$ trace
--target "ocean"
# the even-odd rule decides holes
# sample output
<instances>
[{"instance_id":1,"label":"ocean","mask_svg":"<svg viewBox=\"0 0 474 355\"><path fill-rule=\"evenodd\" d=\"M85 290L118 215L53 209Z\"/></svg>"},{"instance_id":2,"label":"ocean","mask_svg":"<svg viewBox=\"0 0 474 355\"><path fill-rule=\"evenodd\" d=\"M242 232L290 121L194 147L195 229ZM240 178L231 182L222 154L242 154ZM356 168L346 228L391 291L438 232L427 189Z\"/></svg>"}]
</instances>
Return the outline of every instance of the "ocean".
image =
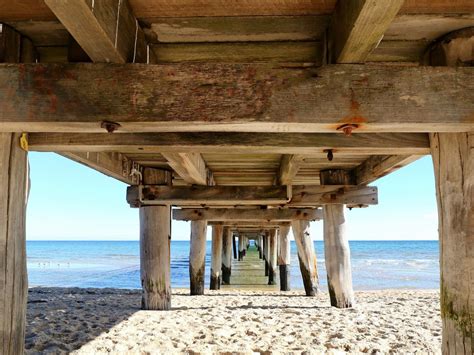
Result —
<instances>
[{"instance_id":1,"label":"ocean","mask_svg":"<svg viewBox=\"0 0 474 355\"><path fill-rule=\"evenodd\" d=\"M139 254L139 241L27 241L27 255L29 286L67 287L122 288L134 289L140 287ZM350 241L354 290L402 289L439 289L439 247L437 241ZM172 287L183 288L189 287L188 267L189 241L171 241L171 279ZM300 274L295 242L291 241L291 289L302 289L303 285ZM319 276L322 289L327 289L323 245L323 241L314 241L317 254ZM206 286L209 282L211 242L208 240L206 259Z\"/></svg>"}]
</instances>

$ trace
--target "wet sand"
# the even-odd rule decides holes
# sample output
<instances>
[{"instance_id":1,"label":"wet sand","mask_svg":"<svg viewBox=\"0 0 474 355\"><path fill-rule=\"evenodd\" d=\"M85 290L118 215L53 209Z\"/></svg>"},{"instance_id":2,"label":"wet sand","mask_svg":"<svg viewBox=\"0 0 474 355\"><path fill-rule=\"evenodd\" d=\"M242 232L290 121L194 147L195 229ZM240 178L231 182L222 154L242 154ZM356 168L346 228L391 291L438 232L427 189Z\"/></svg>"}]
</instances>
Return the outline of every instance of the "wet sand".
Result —
<instances>
[{"instance_id":1,"label":"wet sand","mask_svg":"<svg viewBox=\"0 0 474 355\"><path fill-rule=\"evenodd\" d=\"M439 291L393 290L356 292L357 304L353 309L340 310L330 307L327 292L314 297L305 297L303 291L279 292L234 290L206 291L206 296L189 296L187 290L173 290L172 311L140 311L141 292L137 290L59 288L30 288L27 318L26 348L28 354L47 353L103 354L107 353L124 354L199 353L233 352L238 353L302 353L338 353L342 352L359 353L440 353L441 323L439 312Z\"/></svg>"}]
</instances>

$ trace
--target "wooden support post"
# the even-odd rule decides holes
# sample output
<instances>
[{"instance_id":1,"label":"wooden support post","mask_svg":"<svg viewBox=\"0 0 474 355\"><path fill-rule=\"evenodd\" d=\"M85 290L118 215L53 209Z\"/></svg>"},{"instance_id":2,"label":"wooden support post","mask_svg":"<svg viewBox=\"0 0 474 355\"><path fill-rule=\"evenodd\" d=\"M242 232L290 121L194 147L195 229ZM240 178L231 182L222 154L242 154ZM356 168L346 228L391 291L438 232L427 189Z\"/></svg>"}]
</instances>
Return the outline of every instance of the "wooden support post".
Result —
<instances>
[{"instance_id":1,"label":"wooden support post","mask_svg":"<svg viewBox=\"0 0 474 355\"><path fill-rule=\"evenodd\" d=\"M259 259L263 259L263 238L261 234L258 236L259 246Z\"/></svg>"},{"instance_id":2,"label":"wooden support post","mask_svg":"<svg viewBox=\"0 0 474 355\"><path fill-rule=\"evenodd\" d=\"M26 314L28 287L27 282L25 225L26 223L26 206L28 195L28 186L29 182L28 173L27 153L20 148L20 134L2 133L0 138L0 267L0 353L7 355L23 354L26 319Z\"/></svg>"},{"instance_id":3,"label":"wooden support post","mask_svg":"<svg viewBox=\"0 0 474 355\"><path fill-rule=\"evenodd\" d=\"M265 231L264 238L264 252L265 270L265 276L269 276L269 251L270 247L269 242L269 231Z\"/></svg>"},{"instance_id":4,"label":"wooden support post","mask_svg":"<svg viewBox=\"0 0 474 355\"><path fill-rule=\"evenodd\" d=\"M289 234L290 226L280 226L279 235L279 253L278 262L280 274L280 291L290 291L290 260L291 254Z\"/></svg>"},{"instance_id":5,"label":"wooden support post","mask_svg":"<svg viewBox=\"0 0 474 355\"><path fill-rule=\"evenodd\" d=\"M434 133L430 135L430 142L435 174L438 209L440 252L440 270L442 333L442 354L474 354L474 192L474 131L464 133ZM437 41L428 52L431 65L464 66L474 66L474 27L450 33Z\"/></svg>"},{"instance_id":6,"label":"wooden support post","mask_svg":"<svg viewBox=\"0 0 474 355\"><path fill-rule=\"evenodd\" d=\"M346 234L344 208L343 204L324 205L324 237L325 259L327 274L328 287L331 305L335 307L342 308L352 307L354 303L354 296L352 283L352 279L350 255L350 249ZM351 184L353 179L352 175L344 170L334 169L336 170L329 170L321 171L320 176L321 184L326 185L338 185Z\"/></svg>"},{"instance_id":7,"label":"wooden support post","mask_svg":"<svg viewBox=\"0 0 474 355\"><path fill-rule=\"evenodd\" d=\"M268 284L271 285L275 285L276 283L276 279L277 257L277 230L275 229L271 229L269 235L269 247L268 278Z\"/></svg>"},{"instance_id":8,"label":"wooden support post","mask_svg":"<svg viewBox=\"0 0 474 355\"><path fill-rule=\"evenodd\" d=\"M223 235L223 229L224 229L222 225L214 225L212 228L212 254L211 265L210 288L212 290L216 290L220 289L222 278L221 279L222 257Z\"/></svg>"},{"instance_id":9,"label":"wooden support post","mask_svg":"<svg viewBox=\"0 0 474 355\"><path fill-rule=\"evenodd\" d=\"M441 314L443 326L442 349L444 354L474 354L474 348L474 281L474 148L474 132L469 133L436 133L431 135L431 145L435 175L438 206L439 226L441 282Z\"/></svg>"},{"instance_id":10,"label":"wooden support post","mask_svg":"<svg viewBox=\"0 0 474 355\"><path fill-rule=\"evenodd\" d=\"M292 224L293 233L297 247L298 253L299 263L305 290L307 296L314 296L319 290L319 282L317 270L317 261L313 242L310 235L310 225L309 221L300 220L298 221L293 221Z\"/></svg>"},{"instance_id":11,"label":"wooden support post","mask_svg":"<svg viewBox=\"0 0 474 355\"><path fill-rule=\"evenodd\" d=\"M232 236L233 254L233 258L236 259L238 258L237 253L238 252L237 247L236 237L234 233Z\"/></svg>"},{"instance_id":12,"label":"wooden support post","mask_svg":"<svg viewBox=\"0 0 474 355\"><path fill-rule=\"evenodd\" d=\"M190 295L204 295L205 260L206 252L206 239L207 221L200 220L202 221L191 221L191 236L189 269L190 275Z\"/></svg>"},{"instance_id":13,"label":"wooden support post","mask_svg":"<svg viewBox=\"0 0 474 355\"><path fill-rule=\"evenodd\" d=\"M231 271L232 259L232 231L228 228L224 228L223 235L222 261L222 283L226 285L230 284Z\"/></svg>"},{"instance_id":14,"label":"wooden support post","mask_svg":"<svg viewBox=\"0 0 474 355\"><path fill-rule=\"evenodd\" d=\"M161 206L144 206L139 209L140 227L140 265L142 292L142 308L146 310L169 310L171 306L170 260L171 218L171 208L168 204ZM143 172L143 179L145 183L162 184L171 184L171 175L169 171L147 168Z\"/></svg>"}]
</instances>

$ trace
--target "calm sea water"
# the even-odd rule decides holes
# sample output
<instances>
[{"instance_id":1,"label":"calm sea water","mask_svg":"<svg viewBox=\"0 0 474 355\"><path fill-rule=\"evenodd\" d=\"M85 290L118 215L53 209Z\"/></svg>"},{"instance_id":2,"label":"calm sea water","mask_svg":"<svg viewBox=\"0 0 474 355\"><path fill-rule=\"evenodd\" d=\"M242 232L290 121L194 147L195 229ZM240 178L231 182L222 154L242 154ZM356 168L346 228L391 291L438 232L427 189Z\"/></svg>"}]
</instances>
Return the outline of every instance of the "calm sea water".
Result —
<instances>
[{"instance_id":1,"label":"calm sea water","mask_svg":"<svg viewBox=\"0 0 474 355\"><path fill-rule=\"evenodd\" d=\"M139 241L27 241L27 247L29 286L36 286L140 288L139 268ZM439 285L438 241L350 241L354 289L361 290L396 288L438 289ZM189 241L171 241L171 274L173 287L189 287L188 270ZM295 242L291 243L291 286L295 289L303 287L299 269ZM323 243L316 240L315 245L317 253L320 278L322 287L326 289L326 276L324 262ZM208 242L206 260L206 282L209 282L211 242Z\"/></svg>"}]
</instances>

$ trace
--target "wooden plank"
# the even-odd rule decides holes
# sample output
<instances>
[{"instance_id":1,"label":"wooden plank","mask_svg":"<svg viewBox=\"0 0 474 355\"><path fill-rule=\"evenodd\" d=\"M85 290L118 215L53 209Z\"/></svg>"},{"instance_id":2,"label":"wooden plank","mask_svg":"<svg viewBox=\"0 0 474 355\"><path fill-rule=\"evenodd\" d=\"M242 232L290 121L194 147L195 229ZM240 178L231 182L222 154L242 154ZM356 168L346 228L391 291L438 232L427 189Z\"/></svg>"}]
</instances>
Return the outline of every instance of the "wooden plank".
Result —
<instances>
[{"instance_id":1,"label":"wooden plank","mask_svg":"<svg viewBox=\"0 0 474 355\"><path fill-rule=\"evenodd\" d=\"M300 42L248 42L214 43L188 43L180 44L161 43L150 46L156 57L156 63L204 62L227 62L231 63L266 62L299 63L311 63L318 66L322 64L323 51L321 42L307 41Z\"/></svg>"},{"instance_id":2,"label":"wooden plank","mask_svg":"<svg viewBox=\"0 0 474 355\"><path fill-rule=\"evenodd\" d=\"M411 67L368 65L331 65L318 68L284 68L260 64L200 64L148 65L130 64L118 65L87 63L58 65L52 64L0 65L0 131L34 131L105 132L101 125L104 120L120 123L119 132L208 131L287 132L335 132L343 124L356 124L355 132L395 132L474 131L474 93L473 68Z\"/></svg>"},{"instance_id":3,"label":"wooden plank","mask_svg":"<svg viewBox=\"0 0 474 355\"><path fill-rule=\"evenodd\" d=\"M112 152L62 152L60 155L84 165L127 184L139 184L139 176L131 174L133 169L140 170L139 166L121 154Z\"/></svg>"},{"instance_id":4,"label":"wooden plank","mask_svg":"<svg viewBox=\"0 0 474 355\"><path fill-rule=\"evenodd\" d=\"M330 15L322 15L318 16L269 16L217 17L155 18L141 20L144 25L145 31L151 43L178 43L201 42L238 42L261 41L316 41L322 39L330 20Z\"/></svg>"},{"instance_id":5,"label":"wooden plank","mask_svg":"<svg viewBox=\"0 0 474 355\"><path fill-rule=\"evenodd\" d=\"M108 62L119 63L134 62L143 63L147 62L145 37L132 12L127 0L104 0L98 1L76 0L43 0L94 62Z\"/></svg>"},{"instance_id":6,"label":"wooden plank","mask_svg":"<svg viewBox=\"0 0 474 355\"><path fill-rule=\"evenodd\" d=\"M133 11L138 18L169 17L238 16L260 16L308 15L331 14L334 9L337 0L281 0L277 2L273 0L256 0L252 1L228 0L172 0L164 1L130 0ZM0 7L2 11L0 15L0 21L15 20L54 20L55 16L42 0L0 0ZM400 13L474 13L474 5L471 0L406 0Z\"/></svg>"},{"instance_id":7,"label":"wooden plank","mask_svg":"<svg viewBox=\"0 0 474 355\"><path fill-rule=\"evenodd\" d=\"M274 222L288 222L301 219L308 220L318 220L322 218L322 211L319 209L234 209L177 209L173 210L173 219L178 220L198 220L203 219L212 222L226 221L255 222L269 221Z\"/></svg>"},{"instance_id":8,"label":"wooden plank","mask_svg":"<svg viewBox=\"0 0 474 355\"><path fill-rule=\"evenodd\" d=\"M281 160L279 172L278 179L280 185L290 185L297 174L301 166L304 162L304 156L300 155L288 154L284 154Z\"/></svg>"},{"instance_id":9,"label":"wooden plank","mask_svg":"<svg viewBox=\"0 0 474 355\"><path fill-rule=\"evenodd\" d=\"M280 223L272 222L265 222L259 221L255 222L241 221L214 222L209 222L208 220L208 225L213 225L211 226L218 225L224 226L226 227L243 229L247 228L251 229L252 228L258 228L262 229L269 228L277 228L281 226L282 225L288 225L291 223L289 222L278 222Z\"/></svg>"},{"instance_id":10,"label":"wooden plank","mask_svg":"<svg viewBox=\"0 0 474 355\"><path fill-rule=\"evenodd\" d=\"M177 153L169 152L162 155L167 159L168 163L179 176L187 183L191 184L204 185L208 185L208 171L205 163L200 153Z\"/></svg>"},{"instance_id":11,"label":"wooden plank","mask_svg":"<svg viewBox=\"0 0 474 355\"><path fill-rule=\"evenodd\" d=\"M353 155L388 154L397 152L401 154L429 154L429 144L428 135L421 133L381 133L355 134L349 137L342 134L332 133L307 134L301 133L261 133L257 135L250 133L203 133L169 133L155 134L149 133L93 134L78 133L74 134L62 133L33 133L29 135L29 145L31 150L38 151L118 151L130 153L137 152L157 153L168 154L176 151L190 153L211 153L217 151L224 153L248 153L255 152L257 148L259 153L298 154L319 154L323 157L327 155L326 150L332 149L335 157L347 154Z\"/></svg>"},{"instance_id":12,"label":"wooden plank","mask_svg":"<svg viewBox=\"0 0 474 355\"><path fill-rule=\"evenodd\" d=\"M358 63L363 62L378 44L389 26L402 6L404 0L381 0L377 1L369 0L354 0L352 1L338 1L332 18L332 22L329 31L329 47L330 61L337 63Z\"/></svg>"},{"instance_id":13,"label":"wooden plank","mask_svg":"<svg viewBox=\"0 0 474 355\"><path fill-rule=\"evenodd\" d=\"M286 205L291 206L312 206L328 204L339 204L362 205L371 205L378 204L378 193L376 187L370 187L360 186L356 187L349 185L307 185L292 186L292 196L291 201Z\"/></svg>"},{"instance_id":14,"label":"wooden plank","mask_svg":"<svg viewBox=\"0 0 474 355\"><path fill-rule=\"evenodd\" d=\"M419 155L388 155L384 156L372 156L357 167L353 169L353 174L355 177L357 185L366 185L398 169L415 161L422 157Z\"/></svg>"},{"instance_id":15,"label":"wooden plank","mask_svg":"<svg viewBox=\"0 0 474 355\"><path fill-rule=\"evenodd\" d=\"M188 206L205 205L220 206L253 205L285 205L293 207L306 206L318 206L324 204L335 204L370 205L378 203L377 188L373 187L343 185L311 186L295 186L288 190L286 186L178 186L170 187L149 185L130 186L127 191L127 200L131 206L169 204L180 206Z\"/></svg>"}]
</instances>

